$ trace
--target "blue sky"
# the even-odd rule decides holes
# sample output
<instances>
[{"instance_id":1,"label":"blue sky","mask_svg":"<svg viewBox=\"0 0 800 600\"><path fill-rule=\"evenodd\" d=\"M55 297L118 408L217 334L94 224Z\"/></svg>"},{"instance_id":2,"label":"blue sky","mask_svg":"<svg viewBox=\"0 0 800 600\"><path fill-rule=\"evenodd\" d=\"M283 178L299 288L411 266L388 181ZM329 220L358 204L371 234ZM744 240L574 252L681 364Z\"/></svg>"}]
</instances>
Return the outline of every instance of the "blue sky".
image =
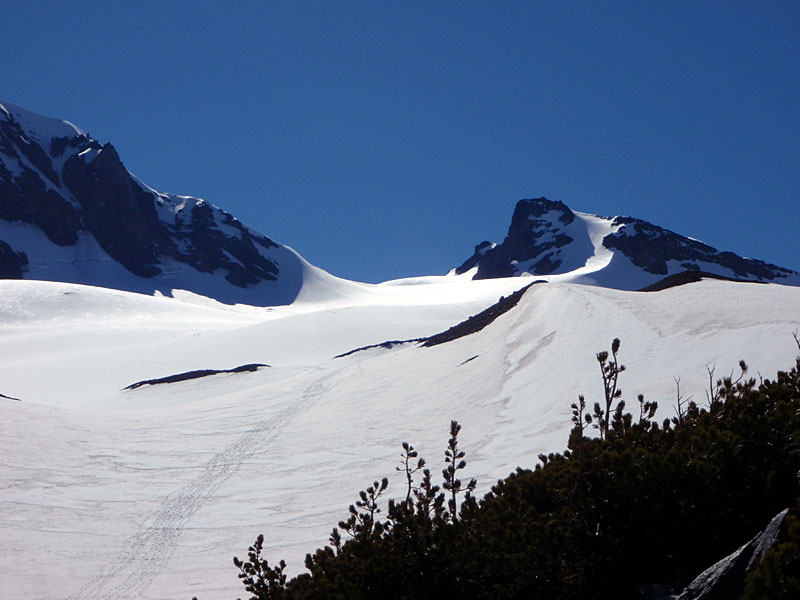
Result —
<instances>
[{"instance_id":1,"label":"blue sky","mask_svg":"<svg viewBox=\"0 0 800 600\"><path fill-rule=\"evenodd\" d=\"M636 216L737 253L800 270L800 2L281 2L145 2L19 2L4 6L0 23L1 99L74 122L103 142L112 141L129 169L157 190L204 197L276 240L292 246L313 263L338 276L373 282L405 276L443 273L462 262L482 239L503 240L516 200L544 195L587 213Z\"/></svg>"}]
</instances>

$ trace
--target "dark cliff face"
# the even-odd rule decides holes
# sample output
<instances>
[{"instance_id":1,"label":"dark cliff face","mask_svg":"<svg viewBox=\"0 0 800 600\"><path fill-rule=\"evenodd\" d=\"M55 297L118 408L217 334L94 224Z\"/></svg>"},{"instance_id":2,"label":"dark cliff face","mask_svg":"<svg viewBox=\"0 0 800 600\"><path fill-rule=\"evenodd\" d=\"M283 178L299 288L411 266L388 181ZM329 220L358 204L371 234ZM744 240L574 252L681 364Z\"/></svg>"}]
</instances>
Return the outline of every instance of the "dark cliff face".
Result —
<instances>
[{"instance_id":1,"label":"dark cliff face","mask_svg":"<svg viewBox=\"0 0 800 600\"><path fill-rule=\"evenodd\" d=\"M561 266L562 260L559 250L574 241L563 229L574 221L575 215L563 202L550 200L543 198L520 200L516 205L507 236L501 244L491 247L490 242L484 242L475 248L475 254L456 270L457 275L463 273L477 265L478 269L474 279L483 279L514 276L518 273L514 264L531 261L531 265L526 271L539 275L551 274Z\"/></svg>"},{"instance_id":2,"label":"dark cliff face","mask_svg":"<svg viewBox=\"0 0 800 600\"><path fill-rule=\"evenodd\" d=\"M267 237L254 234L228 213L221 213L221 224L236 230L237 234L227 236L217 228L217 216L211 206L203 201L195 205L191 213L189 222L184 222L181 215L176 217L176 223L173 229L175 235L187 242L185 251L180 251L177 246L170 247L167 253L177 260L191 265L200 272L211 273L220 268L228 271L225 279L236 286L243 287L264 280L274 281L278 274L278 267L259 253L258 247L266 249L278 246Z\"/></svg>"},{"instance_id":3,"label":"dark cliff face","mask_svg":"<svg viewBox=\"0 0 800 600\"><path fill-rule=\"evenodd\" d=\"M26 132L11 110L0 110L0 220L30 224L44 232L50 241L61 247L75 246L82 231L89 233L107 254L131 273L142 278L153 278L161 273L165 258L185 264L201 273L218 273L232 285L242 288L264 281L276 281L279 271L278 264L262 255L261 251L279 247L272 240L249 229L229 214L201 200L191 199L178 205L169 197L144 188L130 175L114 147L110 143L102 145L84 133L44 139ZM0 278L23 278L29 262L25 252L0 239Z\"/></svg>"},{"instance_id":4,"label":"dark cliff face","mask_svg":"<svg viewBox=\"0 0 800 600\"><path fill-rule=\"evenodd\" d=\"M28 264L28 256L23 252L15 252L7 243L0 241L0 278L13 278L15 279L22 278Z\"/></svg>"},{"instance_id":5,"label":"dark cliff face","mask_svg":"<svg viewBox=\"0 0 800 600\"><path fill-rule=\"evenodd\" d=\"M0 112L0 219L8 221L19 221L32 224L40 228L52 242L60 246L68 246L77 243L77 232L81 222L79 211L55 189L60 182L45 151L34 141L27 138L18 123L4 120ZM0 277L14 277L10 272L0 271ZM11 167L16 167L16 175L10 171Z\"/></svg>"},{"instance_id":6,"label":"dark cliff face","mask_svg":"<svg viewBox=\"0 0 800 600\"><path fill-rule=\"evenodd\" d=\"M496 246L496 245L488 241L484 241L474 247L474 254L458 267L455 270L455 274L460 275L468 271L478 265L489 250Z\"/></svg>"},{"instance_id":7,"label":"dark cliff face","mask_svg":"<svg viewBox=\"0 0 800 600\"><path fill-rule=\"evenodd\" d=\"M619 227L615 233L607 235L603 240L603 245L607 248L620 251L636 265L649 273L665 276L669 274L668 261L676 261L685 270L699 270L708 269L708 265L702 265L698 263L707 263L729 269L739 278L771 281L782 276L792 274L790 270L758 260L742 258L731 252L720 251L699 241L685 237L642 220L629 217L616 217L612 224Z\"/></svg>"},{"instance_id":8,"label":"dark cliff face","mask_svg":"<svg viewBox=\"0 0 800 600\"><path fill-rule=\"evenodd\" d=\"M520 200L515 208L507 236L500 245L484 242L475 248L475 253L454 271L458 275L477 267L474 279L506 277L523 274L546 275L569 272L585 265L597 250L589 239L587 227L564 203L543 198ZM798 276L793 271L757 260L740 257L730 252L721 252L712 247L639 219L628 217L617 217L612 219L593 219L606 222L610 232L602 240L603 247L628 259L644 278L650 278L644 285L653 281L653 276L666 276L687 270L709 272L738 279L760 281L783 281Z\"/></svg>"},{"instance_id":9,"label":"dark cliff face","mask_svg":"<svg viewBox=\"0 0 800 600\"><path fill-rule=\"evenodd\" d=\"M164 227L157 218L152 195L144 192L130 177L113 146L109 143L102 147L94 159L88 163L75 153L64 164L63 175L66 186L82 206L83 227L89 231L108 254L132 273L141 277L151 277L161 272L158 266L158 242L165 243L166 237Z\"/></svg>"}]
</instances>

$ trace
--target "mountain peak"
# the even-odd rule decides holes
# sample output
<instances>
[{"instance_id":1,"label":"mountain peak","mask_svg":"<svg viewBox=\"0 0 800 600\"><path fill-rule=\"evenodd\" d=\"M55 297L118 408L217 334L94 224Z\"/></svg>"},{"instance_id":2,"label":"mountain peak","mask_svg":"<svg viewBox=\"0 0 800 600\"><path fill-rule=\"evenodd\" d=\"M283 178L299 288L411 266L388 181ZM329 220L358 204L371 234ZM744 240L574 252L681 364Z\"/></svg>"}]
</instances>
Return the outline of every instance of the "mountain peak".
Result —
<instances>
[{"instance_id":1,"label":"mountain peak","mask_svg":"<svg viewBox=\"0 0 800 600\"><path fill-rule=\"evenodd\" d=\"M564 202L541 198L519 200L516 204L506 238L499 245L486 241L476 246L474 254L451 273L458 275L470 273L473 279L482 279L526 275L549 276L555 280L580 282L624 289L640 289L670 275L687 270L706 272L737 279L800 285L800 273L758 260L743 258L731 252L720 251L708 245L637 218L624 216L608 218L572 211Z\"/></svg>"},{"instance_id":2,"label":"mountain peak","mask_svg":"<svg viewBox=\"0 0 800 600\"><path fill-rule=\"evenodd\" d=\"M145 186L128 171L112 143L102 144L70 122L37 114L4 101L0 105L0 278L29 278L88 284L140 292L171 295L173 289L185 290L226 302L269 305L290 303L298 294L308 265L296 253L248 227L223 210L201 199L162 193Z\"/></svg>"},{"instance_id":3,"label":"mountain peak","mask_svg":"<svg viewBox=\"0 0 800 600\"><path fill-rule=\"evenodd\" d=\"M311 279L321 282L320 294L339 293L333 277L307 263L293 250L248 227L222 209L199 198L162 193L147 186L129 172L117 150L109 141L103 144L69 121L43 116L10 103L0 101L0 278L24 278L77 283L152 294L173 295L173 290L183 290L224 302L266 306L292 303ZM676 273L688 270L739 279L800 285L800 273L723 251L634 217L607 218L573 211L564 202L541 197L517 201L506 237L501 243L481 242L453 274L478 279L531 275L548 279L624 289L640 289Z\"/></svg>"},{"instance_id":4,"label":"mountain peak","mask_svg":"<svg viewBox=\"0 0 800 600\"><path fill-rule=\"evenodd\" d=\"M88 134L70 122L61 119L45 116L8 102L0 100L0 123L6 123L19 129L21 133L40 144L49 144L52 138L63 137L70 139L76 136L88 136Z\"/></svg>"}]
</instances>

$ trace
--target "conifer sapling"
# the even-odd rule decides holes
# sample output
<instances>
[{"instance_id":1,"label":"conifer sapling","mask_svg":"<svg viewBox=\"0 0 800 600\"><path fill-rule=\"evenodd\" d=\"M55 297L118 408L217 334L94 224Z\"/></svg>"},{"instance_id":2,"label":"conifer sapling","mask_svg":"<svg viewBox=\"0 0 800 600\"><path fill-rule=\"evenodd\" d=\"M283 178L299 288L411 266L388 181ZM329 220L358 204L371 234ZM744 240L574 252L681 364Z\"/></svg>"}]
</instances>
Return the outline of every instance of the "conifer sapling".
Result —
<instances>
[{"instance_id":1,"label":"conifer sapling","mask_svg":"<svg viewBox=\"0 0 800 600\"><path fill-rule=\"evenodd\" d=\"M469 481L466 486L462 487L462 482L457 477L457 472L465 468L467 463L464 459L465 453L458 448L458 434L461 429L461 425L456 421L452 419L450 429L450 437L447 448L445 452L445 461L447 465L442 473L444 478L443 488L451 493L451 498L448 502L452 522L456 523L458 519L457 514L458 510L457 495L462 492L466 493L468 497L475 488L477 483L474 478Z\"/></svg>"}]
</instances>

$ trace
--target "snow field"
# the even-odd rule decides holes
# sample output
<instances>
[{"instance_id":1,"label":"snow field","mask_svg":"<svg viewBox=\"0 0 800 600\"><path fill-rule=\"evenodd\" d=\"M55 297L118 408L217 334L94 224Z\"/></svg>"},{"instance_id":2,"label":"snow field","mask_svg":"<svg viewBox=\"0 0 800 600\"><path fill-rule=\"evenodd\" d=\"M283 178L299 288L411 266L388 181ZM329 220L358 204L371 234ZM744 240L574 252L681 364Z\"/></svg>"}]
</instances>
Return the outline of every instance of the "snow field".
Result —
<instances>
[{"instance_id":1,"label":"snow field","mask_svg":"<svg viewBox=\"0 0 800 600\"><path fill-rule=\"evenodd\" d=\"M363 345L436 333L477 312L526 282L526 278L472 282L459 278L436 278L371 286L340 284L339 295L311 290L307 301L276 309L191 303L66 284L26 281L0 282L0 392L23 401L0 400L0 546L0 596L5 598L230 599L242 594L230 557L243 556L257 534L263 531L268 560L286 559L291 573L301 572L304 554L320 547L359 491L383 475L390 478L389 496L404 496L403 480L395 471L402 441L413 443L438 478L451 418L463 423L461 442L467 454L467 475L478 477L480 495L517 466L534 466L540 452L563 451L570 426L570 404L582 392L591 405L602 392L595 354L620 337L623 393L632 412L639 392L660 403L659 419L673 415L676 376L681 377L681 392L702 403L707 382L706 365L717 364L717 375L725 375L744 357L755 373L771 377L777 368L788 368L798 351L790 334L800 326L800 288L708 281L649 294L556 283L533 286L516 307L476 334L429 349L406 345L333 359L334 355ZM228 368L248 362L267 362L271 368L122 392L132 382L198 368ZM48 584L43 588L39 565L48 563Z\"/></svg>"}]
</instances>

